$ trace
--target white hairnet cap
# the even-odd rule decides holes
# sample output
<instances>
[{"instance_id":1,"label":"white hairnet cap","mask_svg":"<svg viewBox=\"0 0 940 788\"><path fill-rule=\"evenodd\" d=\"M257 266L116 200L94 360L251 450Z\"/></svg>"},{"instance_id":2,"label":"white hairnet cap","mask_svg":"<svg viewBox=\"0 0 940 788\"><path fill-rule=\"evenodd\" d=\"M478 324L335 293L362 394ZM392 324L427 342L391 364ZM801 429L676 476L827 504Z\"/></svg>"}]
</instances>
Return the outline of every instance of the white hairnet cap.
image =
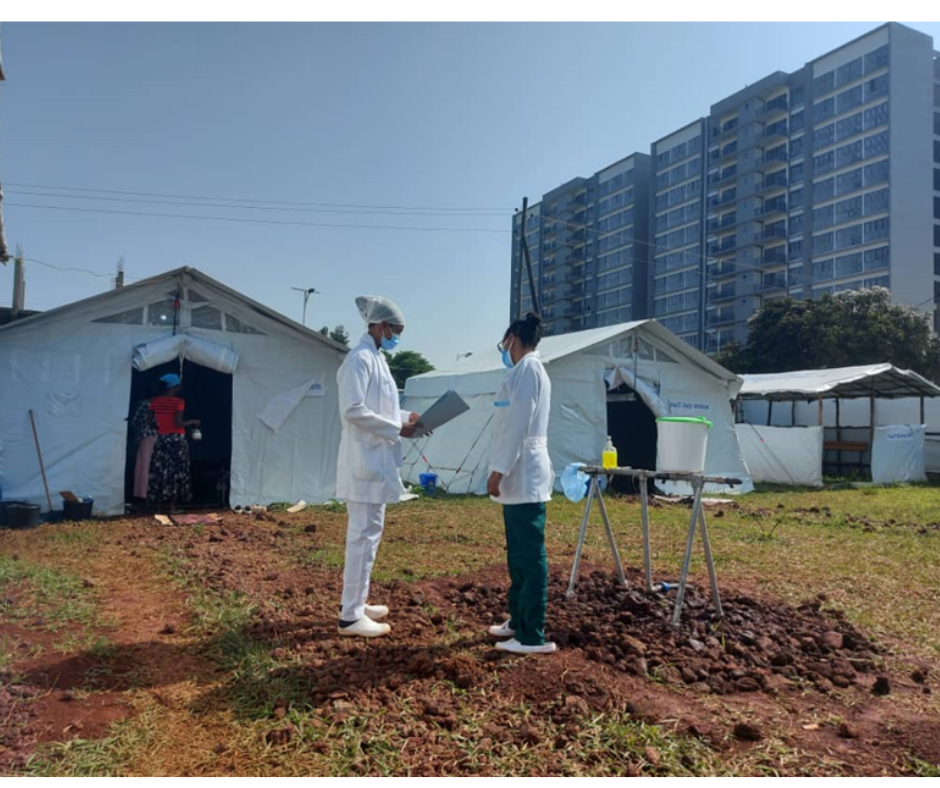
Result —
<instances>
[{"instance_id":1,"label":"white hairnet cap","mask_svg":"<svg viewBox=\"0 0 940 788\"><path fill-rule=\"evenodd\" d=\"M356 303L361 316L367 325L382 323L386 321L390 324L405 327L405 320L402 311L394 302L387 298L380 296L361 296L356 298Z\"/></svg>"}]
</instances>

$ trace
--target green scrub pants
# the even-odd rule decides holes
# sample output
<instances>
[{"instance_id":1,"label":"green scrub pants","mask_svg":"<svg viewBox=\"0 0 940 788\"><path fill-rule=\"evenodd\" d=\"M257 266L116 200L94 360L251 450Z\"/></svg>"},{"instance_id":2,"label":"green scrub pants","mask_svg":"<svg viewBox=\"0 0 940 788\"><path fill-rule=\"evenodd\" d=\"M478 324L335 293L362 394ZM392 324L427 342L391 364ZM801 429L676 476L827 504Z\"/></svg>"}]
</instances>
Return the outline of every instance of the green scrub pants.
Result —
<instances>
[{"instance_id":1,"label":"green scrub pants","mask_svg":"<svg viewBox=\"0 0 940 788\"><path fill-rule=\"evenodd\" d=\"M503 510L506 535L508 567L511 583L508 597L511 628L516 632L515 639L524 645L542 645L545 641L544 632L547 602L548 566L544 535L546 516L546 503L504 505Z\"/></svg>"}]
</instances>

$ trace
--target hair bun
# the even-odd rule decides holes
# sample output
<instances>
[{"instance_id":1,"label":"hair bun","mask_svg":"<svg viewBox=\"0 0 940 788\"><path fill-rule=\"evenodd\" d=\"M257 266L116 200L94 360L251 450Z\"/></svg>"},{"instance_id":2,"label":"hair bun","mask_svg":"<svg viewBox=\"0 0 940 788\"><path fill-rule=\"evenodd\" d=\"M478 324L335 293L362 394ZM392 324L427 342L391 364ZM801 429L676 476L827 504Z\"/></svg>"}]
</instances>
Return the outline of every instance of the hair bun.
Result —
<instances>
[{"instance_id":1,"label":"hair bun","mask_svg":"<svg viewBox=\"0 0 940 788\"><path fill-rule=\"evenodd\" d=\"M541 319L538 314L533 312L529 312L526 316L526 323L533 326L539 326L541 323Z\"/></svg>"}]
</instances>

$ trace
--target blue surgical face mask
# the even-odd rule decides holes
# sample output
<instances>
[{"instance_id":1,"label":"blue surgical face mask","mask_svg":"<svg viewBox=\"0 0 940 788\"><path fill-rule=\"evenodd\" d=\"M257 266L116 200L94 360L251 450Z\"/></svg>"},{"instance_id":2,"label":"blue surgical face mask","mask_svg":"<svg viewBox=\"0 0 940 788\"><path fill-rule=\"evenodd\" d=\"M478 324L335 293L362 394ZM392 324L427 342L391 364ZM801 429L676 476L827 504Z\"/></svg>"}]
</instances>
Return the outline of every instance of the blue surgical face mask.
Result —
<instances>
[{"instance_id":1,"label":"blue surgical face mask","mask_svg":"<svg viewBox=\"0 0 940 788\"><path fill-rule=\"evenodd\" d=\"M393 351L398 345L400 341L400 337L393 332L391 338L387 338L383 335L381 342L381 348L387 352Z\"/></svg>"},{"instance_id":2,"label":"blue surgical face mask","mask_svg":"<svg viewBox=\"0 0 940 788\"><path fill-rule=\"evenodd\" d=\"M504 366L510 369L514 368L514 363L511 356L510 351L508 347L504 347L501 351L502 362Z\"/></svg>"}]
</instances>

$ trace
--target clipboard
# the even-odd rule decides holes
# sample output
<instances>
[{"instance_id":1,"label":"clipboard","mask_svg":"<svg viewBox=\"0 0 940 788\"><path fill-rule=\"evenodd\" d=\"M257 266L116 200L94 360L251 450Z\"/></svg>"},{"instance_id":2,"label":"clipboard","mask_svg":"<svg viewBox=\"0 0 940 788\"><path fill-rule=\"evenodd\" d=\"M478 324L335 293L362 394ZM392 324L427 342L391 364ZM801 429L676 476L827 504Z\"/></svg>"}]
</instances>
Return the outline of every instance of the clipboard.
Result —
<instances>
[{"instance_id":1,"label":"clipboard","mask_svg":"<svg viewBox=\"0 0 940 788\"><path fill-rule=\"evenodd\" d=\"M420 417L418 421L419 426L414 434L414 438L424 437L430 432L437 429L470 409L469 405L453 390L449 390L427 409Z\"/></svg>"}]
</instances>

